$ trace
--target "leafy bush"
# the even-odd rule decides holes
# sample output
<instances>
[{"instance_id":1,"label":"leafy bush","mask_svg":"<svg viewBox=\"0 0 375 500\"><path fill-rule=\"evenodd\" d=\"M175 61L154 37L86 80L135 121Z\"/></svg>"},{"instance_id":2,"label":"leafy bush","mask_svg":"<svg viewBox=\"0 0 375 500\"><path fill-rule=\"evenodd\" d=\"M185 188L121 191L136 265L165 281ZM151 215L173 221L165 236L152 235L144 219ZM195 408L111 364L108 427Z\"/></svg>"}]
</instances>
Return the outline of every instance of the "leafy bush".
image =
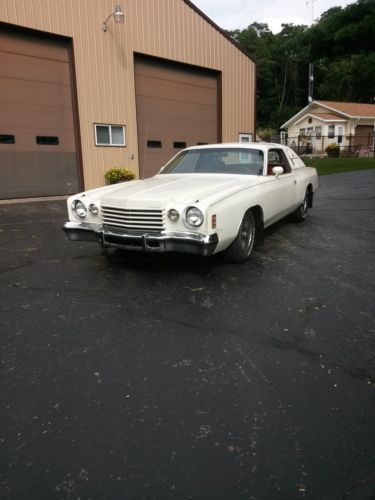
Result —
<instances>
[{"instance_id":1,"label":"leafy bush","mask_svg":"<svg viewBox=\"0 0 375 500\"><path fill-rule=\"evenodd\" d=\"M106 180L109 184L114 184L120 182L130 181L130 180L134 179L135 175L132 171L126 168L112 168L106 172L104 176Z\"/></svg>"},{"instance_id":2,"label":"leafy bush","mask_svg":"<svg viewBox=\"0 0 375 500\"><path fill-rule=\"evenodd\" d=\"M327 145L327 147L325 149L326 153L336 154L338 155L340 149L338 145L335 143L334 143Z\"/></svg>"},{"instance_id":3,"label":"leafy bush","mask_svg":"<svg viewBox=\"0 0 375 500\"><path fill-rule=\"evenodd\" d=\"M262 128L258 128L256 132L258 137L259 137L264 141L268 142L272 142L272 140L273 136L277 135L278 131L270 127L264 127Z\"/></svg>"}]
</instances>

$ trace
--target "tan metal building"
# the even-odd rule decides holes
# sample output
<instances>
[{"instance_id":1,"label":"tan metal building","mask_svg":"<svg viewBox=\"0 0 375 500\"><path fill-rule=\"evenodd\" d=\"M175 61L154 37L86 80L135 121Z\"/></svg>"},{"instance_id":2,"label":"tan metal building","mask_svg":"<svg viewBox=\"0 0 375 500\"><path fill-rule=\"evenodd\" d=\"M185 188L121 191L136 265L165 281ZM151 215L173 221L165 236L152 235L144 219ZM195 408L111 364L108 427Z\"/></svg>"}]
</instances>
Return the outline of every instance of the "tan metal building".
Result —
<instances>
[{"instance_id":1,"label":"tan metal building","mask_svg":"<svg viewBox=\"0 0 375 500\"><path fill-rule=\"evenodd\" d=\"M104 185L104 172L113 167L126 167L134 171L137 177L147 177L155 173L172 155L185 146L217 142L238 141L240 136L247 140L255 134L255 90L256 64L225 33L188 0L122 0L118 7L112 0L1 0L0 5L0 198L10 198L63 195Z\"/></svg>"}]
</instances>

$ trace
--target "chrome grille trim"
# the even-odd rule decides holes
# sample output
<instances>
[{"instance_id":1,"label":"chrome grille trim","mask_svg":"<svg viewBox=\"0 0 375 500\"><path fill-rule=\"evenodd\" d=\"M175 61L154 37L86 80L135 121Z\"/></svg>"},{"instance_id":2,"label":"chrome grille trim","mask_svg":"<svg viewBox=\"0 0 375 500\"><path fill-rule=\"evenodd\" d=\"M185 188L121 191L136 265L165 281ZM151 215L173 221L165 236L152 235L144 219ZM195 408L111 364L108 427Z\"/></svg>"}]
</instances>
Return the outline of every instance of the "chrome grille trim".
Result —
<instances>
[{"instance_id":1,"label":"chrome grille trim","mask_svg":"<svg viewBox=\"0 0 375 500\"><path fill-rule=\"evenodd\" d=\"M124 209L116 207L102 206L101 210L103 225L105 226L119 228L128 230L145 231L161 231L165 229L164 224L164 211L157 209Z\"/></svg>"}]
</instances>

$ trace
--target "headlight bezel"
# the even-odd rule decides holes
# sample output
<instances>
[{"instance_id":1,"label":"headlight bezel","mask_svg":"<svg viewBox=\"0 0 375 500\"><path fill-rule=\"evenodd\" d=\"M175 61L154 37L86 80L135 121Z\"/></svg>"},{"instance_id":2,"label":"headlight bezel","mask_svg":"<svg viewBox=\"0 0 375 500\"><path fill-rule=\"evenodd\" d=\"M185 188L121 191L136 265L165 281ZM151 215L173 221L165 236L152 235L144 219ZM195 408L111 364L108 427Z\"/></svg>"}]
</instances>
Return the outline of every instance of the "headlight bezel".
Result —
<instances>
[{"instance_id":1,"label":"headlight bezel","mask_svg":"<svg viewBox=\"0 0 375 500\"><path fill-rule=\"evenodd\" d=\"M89 204L88 210L93 216L97 217L99 213L99 208L96 204L92 203Z\"/></svg>"},{"instance_id":2,"label":"headlight bezel","mask_svg":"<svg viewBox=\"0 0 375 500\"><path fill-rule=\"evenodd\" d=\"M85 204L79 199L75 199L72 203L71 207L74 214L80 219L85 219L87 215L88 210Z\"/></svg>"},{"instance_id":3,"label":"headlight bezel","mask_svg":"<svg viewBox=\"0 0 375 500\"><path fill-rule=\"evenodd\" d=\"M194 206L188 206L184 212L184 221L187 226L193 228L197 228L201 227L204 221L204 215L203 213L198 207ZM195 222L193 222L192 218L191 220L192 212L194 212L197 218Z\"/></svg>"},{"instance_id":4,"label":"headlight bezel","mask_svg":"<svg viewBox=\"0 0 375 500\"><path fill-rule=\"evenodd\" d=\"M180 213L177 209L173 208L172 208L168 210L167 215L169 220L174 223L178 222L180 218Z\"/></svg>"}]
</instances>

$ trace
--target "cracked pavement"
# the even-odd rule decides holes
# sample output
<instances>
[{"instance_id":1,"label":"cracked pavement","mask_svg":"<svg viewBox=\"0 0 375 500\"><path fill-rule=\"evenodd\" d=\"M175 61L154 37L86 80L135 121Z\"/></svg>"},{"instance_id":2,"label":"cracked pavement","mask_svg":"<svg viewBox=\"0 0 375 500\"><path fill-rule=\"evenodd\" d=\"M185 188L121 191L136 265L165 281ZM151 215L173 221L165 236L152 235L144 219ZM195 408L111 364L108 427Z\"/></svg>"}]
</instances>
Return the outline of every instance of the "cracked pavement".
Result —
<instances>
[{"instance_id":1,"label":"cracked pavement","mask_svg":"<svg viewBox=\"0 0 375 500\"><path fill-rule=\"evenodd\" d=\"M375 170L321 177L315 204L304 225L282 221L266 231L264 243L256 248L251 260L241 265L226 264L218 256L208 259L182 255L147 255L114 251L105 256L96 244L68 242L61 229L66 216L64 200L0 205L0 353L0 499L214 499L320 499L374 500L375 493L375 317L374 313L375 239Z\"/></svg>"}]
</instances>

